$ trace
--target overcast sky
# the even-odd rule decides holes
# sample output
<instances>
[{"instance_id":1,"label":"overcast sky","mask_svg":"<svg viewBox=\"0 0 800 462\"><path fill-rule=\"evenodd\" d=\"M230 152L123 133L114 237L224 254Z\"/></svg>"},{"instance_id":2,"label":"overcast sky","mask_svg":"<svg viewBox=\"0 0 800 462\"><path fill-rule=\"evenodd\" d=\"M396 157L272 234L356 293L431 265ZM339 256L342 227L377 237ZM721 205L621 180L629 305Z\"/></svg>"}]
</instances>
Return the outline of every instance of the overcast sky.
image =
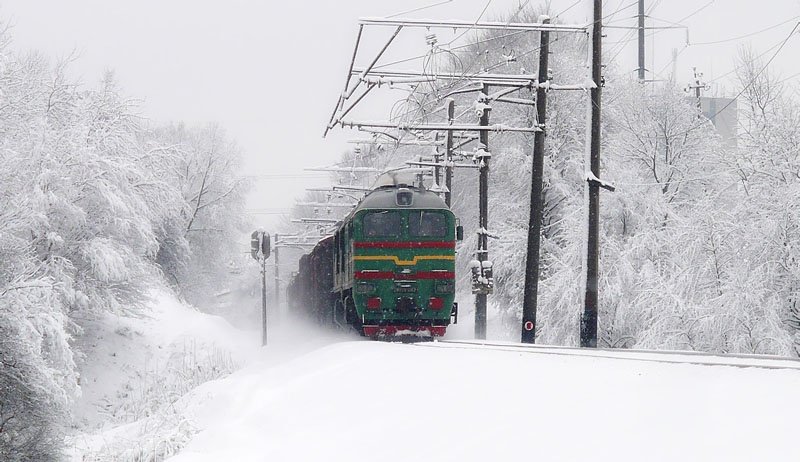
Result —
<instances>
[{"instance_id":1,"label":"overcast sky","mask_svg":"<svg viewBox=\"0 0 800 462\"><path fill-rule=\"evenodd\" d=\"M71 69L86 84L96 84L105 69L113 69L127 94L143 101L143 114L156 121L182 120L191 123L220 122L246 151L246 173L267 176L259 180L250 202L252 208L274 209L287 208L306 186L325 186L325 179L302 168L332 164L357 133L337 128L326 140L321 136L338 94L342 89L357 30L359 16L385 16L441 2L437 0L376 1L372 0L305 1L187 0L0 0L0 17L13 25L14 47L19 50L37 49L54 58L78 51L80 56ZM719 94L736 94L730 76L738 46L749 44L768 61L785 39L786 43L771 66L791 83L797 81L800 34L788 35L800 19L800 0L766 0L757 3L749 0L646 0L649 26L664 26L679 22L687 29L660 30L647 41L647 66L655 78L667 78L672 70L670 62L673 48L678 51L677 82L686 83L696 65ZM519 0L453 0L445 4L407 15L412 17L476 20L485 8L484 20L496 18L527 2ZM624 71L636 73L635 40L623 46L615 43L635 38L635 31L608 28L604 52ZM610 26L634 27L635 0L605 0L604 13ZM591 0L552 0L550 9L568 22L584 22L590 18ZM419 36L410 35L398 41L387 58L414 56L425 52L427 46ZM385 31L364 36L366 54L359 59L363 66L370 57L369 51L384 44ZM386 103L379 98L366 106L370 120L386 120ZM269 226L275 215L259 215L255 219ZM403 69L419 68L420 61L405 63Z\"/></svg>"}]
</instances>

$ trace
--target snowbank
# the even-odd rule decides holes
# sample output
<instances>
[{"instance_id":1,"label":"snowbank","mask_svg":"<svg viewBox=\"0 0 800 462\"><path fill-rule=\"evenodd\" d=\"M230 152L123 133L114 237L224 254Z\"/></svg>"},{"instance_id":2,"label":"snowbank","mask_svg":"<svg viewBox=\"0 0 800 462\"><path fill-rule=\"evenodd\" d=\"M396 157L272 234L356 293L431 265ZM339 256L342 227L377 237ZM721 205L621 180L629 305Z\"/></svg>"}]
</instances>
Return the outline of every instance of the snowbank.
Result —
<instances>
[{"instance_id":1,"label":"snowbank","mask_svg":"<svg viewBox=\"0 0 800 462\"><path fill-rule=\"evenodd\" d=\"M81 460L87 453L96 460L124 460L134 447L138 451L157 451L167 455L175 451L193 432L192 424L170 409L170 405L199 384L222 377L237 369L256 353L261 341L256 332L243 332L232 327L222 318L201 313L183 304L164 291L154 292L152 310L138 319L107 314L98 319L83 322L84 335L80 339L78 348L85 353L80 368L81 395L74 408L76 434L71 440L73 460Z\"/></svg>"}]
</instances>

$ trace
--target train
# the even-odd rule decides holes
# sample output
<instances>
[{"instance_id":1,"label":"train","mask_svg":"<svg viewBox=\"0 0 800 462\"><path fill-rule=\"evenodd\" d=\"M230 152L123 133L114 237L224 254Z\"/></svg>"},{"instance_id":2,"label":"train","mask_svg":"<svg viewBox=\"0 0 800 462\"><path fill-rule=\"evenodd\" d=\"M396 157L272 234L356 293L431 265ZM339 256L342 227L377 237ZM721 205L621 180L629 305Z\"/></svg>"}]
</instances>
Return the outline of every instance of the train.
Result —
<instances>
[{"instance_id":1,"label":"train","mask_svg":"<svg viewBox=\"0 0 800 462\"><path fill-rule=\"evenodd\" d=\"M423 187L393 179L389 184L380 185L366 194L346 217L336 224L335 232L319 241L311 251L300 258L298 270L286 288L290 309L320 324L354 329L364 336L372 338L410 336L434 338L443 336L448 326L458 320L458 307L455 301L455 243L463 238L463 231L455 216L439 195Z\"/></svg>"}]
</instances>

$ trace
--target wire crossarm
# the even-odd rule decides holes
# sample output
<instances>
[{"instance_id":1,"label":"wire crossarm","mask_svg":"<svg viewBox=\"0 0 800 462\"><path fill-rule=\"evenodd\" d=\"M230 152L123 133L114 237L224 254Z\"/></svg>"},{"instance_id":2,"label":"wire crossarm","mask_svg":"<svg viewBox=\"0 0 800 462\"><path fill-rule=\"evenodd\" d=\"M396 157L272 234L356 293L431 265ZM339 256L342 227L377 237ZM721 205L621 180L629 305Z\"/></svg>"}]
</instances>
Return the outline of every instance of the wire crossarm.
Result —
<instances>
[{"instance_id":1,"label":"wire crossarm","mask_svg":"<svg viewBox=\"0 0 800 462\"><path fill-rule=\"evenodd\" d=\"M464 29L485 30L541 31L560 32L587 32L590 25L576 25L533 23L522 23L495 21L484 21L442 20L391 18L363 17L359 19L359 24L363 26L384 26L430 28Z\"/></svg>"},{"instance_id":2,"label":"wire crossarm","mask_svg":"<svg viewBox=\"0 0 800 462\"><path fill-rule=\"evenodd\" d=\"M342 127L354 128L361 129L362 127L375 128L388 128L406 131L416 130L423 131L442 131L446 130L467 131L506 132L512 132L533 133L542 130L538 127L515 127L502 124L485 125L463 124L454 124L452 125L444 123L438 124L401 124L386 122L360 121L340 121Z\"/></svg>"}]
</instances>

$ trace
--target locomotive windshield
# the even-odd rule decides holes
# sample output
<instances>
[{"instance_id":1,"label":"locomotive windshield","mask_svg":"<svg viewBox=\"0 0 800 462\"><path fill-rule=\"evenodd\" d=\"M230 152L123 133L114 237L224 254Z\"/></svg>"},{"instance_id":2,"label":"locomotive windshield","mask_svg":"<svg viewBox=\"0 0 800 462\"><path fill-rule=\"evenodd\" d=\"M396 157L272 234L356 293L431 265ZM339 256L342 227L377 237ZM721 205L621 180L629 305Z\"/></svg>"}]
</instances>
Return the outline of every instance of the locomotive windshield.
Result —
<instances>
[{"instance_id":1,"label":"locomotive windshield","mask_svg":"<svg viewBox=\"0 0 800 462\"><path fill-rule=\"evenodd\" d=\"M367 237L399 237L402 231L401 220L401 214L396 211L377 211L364 214L363 223L364 235Z\"/></svg>"},{"instance_id":2,"label":"locomotive windshield","mask_svg":"<svg viewBox=\"0 0 800 462\"><path fill-rule=\"evenodd\" d=\"M445 237L447 234L447 221L445 215L439 212L425 211L411 211L409 214L409 235L412 237Z\"/></svg>"}]
</instances>

